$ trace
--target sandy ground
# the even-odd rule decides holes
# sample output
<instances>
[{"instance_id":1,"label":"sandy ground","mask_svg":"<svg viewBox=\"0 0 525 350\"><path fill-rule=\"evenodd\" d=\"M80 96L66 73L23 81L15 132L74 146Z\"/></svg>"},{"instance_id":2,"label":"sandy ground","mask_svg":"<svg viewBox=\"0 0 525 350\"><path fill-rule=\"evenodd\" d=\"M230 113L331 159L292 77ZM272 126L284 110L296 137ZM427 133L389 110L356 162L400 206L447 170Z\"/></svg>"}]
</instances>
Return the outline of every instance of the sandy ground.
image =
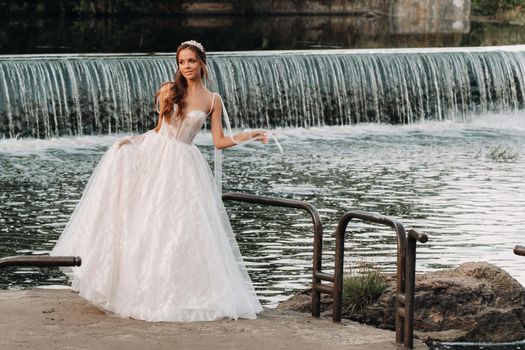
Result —
<instances>
[{"instance_id":1,"label":"sandy ground","mask_svg":"<svg viewBox=\"0 0 525 350\"><path fill-rule=\"evenodd\" d=\"M314 319L304 314L266 309L257 320L225 320L210 322L177 323L159 322L148 322L132 319L124 319L108 315L83 299L70 289L37 289L28 290L0 291L0 349L172 349L245 349L254 350L293 349L310 350L373 349L382 350L397 349L394 332L382 330L347 321L340 324L333 324L330 319ZM416 341L416 349L427 349L422 343Z\"/></svg>"}]
</instances>

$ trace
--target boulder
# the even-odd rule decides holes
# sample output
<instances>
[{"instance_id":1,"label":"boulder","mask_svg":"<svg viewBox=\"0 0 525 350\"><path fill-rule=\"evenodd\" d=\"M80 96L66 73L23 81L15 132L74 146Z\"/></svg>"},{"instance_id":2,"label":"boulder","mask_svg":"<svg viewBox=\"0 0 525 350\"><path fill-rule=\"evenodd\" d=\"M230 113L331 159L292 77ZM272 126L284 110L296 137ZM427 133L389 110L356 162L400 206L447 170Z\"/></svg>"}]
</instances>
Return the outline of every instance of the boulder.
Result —
<instances>
[{"instance_id":1,"label":"boulder","mask_svg":"<svg viewBox=\"0 0 525 350\"><path fill-rule=\"evenodd\" d=\"M525 288L501 268L485 262L467 262L455 268L437 271L416 275L414 328L416 337L426 341L467 342L503 342L525 340ZM376 301L365 308L350 313L343 308L343 317L385 329L395 329L395 276L387 276L389 287ZM310 299L310 291L305 291L280 304L278 308L307 312L311 312ZM332 297L324 295L321 302L323 314L331 313Z\"/></svg>"}]
</instances>

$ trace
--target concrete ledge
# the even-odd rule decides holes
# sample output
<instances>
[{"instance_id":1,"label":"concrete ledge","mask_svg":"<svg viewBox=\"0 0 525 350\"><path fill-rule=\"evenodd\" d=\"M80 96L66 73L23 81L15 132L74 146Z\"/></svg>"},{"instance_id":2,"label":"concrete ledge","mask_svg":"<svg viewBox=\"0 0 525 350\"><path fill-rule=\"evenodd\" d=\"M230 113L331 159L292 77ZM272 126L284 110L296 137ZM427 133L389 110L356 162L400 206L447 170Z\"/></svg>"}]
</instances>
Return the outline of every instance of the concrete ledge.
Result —
<instances>
[{"instance_id":1,"label":"concrete ledge","mask_svg":"<svg viewBox=\"0 0 525 350\"><path fill-rule=\"evenodd\" d=\"M184 323L148 322L131 319L123 319L109 315L87 302L70 289L37 289L28 290L0 291L0 349L7 349L155 349L248 349L253 350L280 349L323 350L358 349L364 350L371 349L384 350L397 349L394 332L378 329L352 322L346 321L341 324L334 324L328 319L314 319L304 314L266 309L257 320L222 321ZM416 349L428 349L422 342L416 341Z\"/></svg>"}]
</instances>

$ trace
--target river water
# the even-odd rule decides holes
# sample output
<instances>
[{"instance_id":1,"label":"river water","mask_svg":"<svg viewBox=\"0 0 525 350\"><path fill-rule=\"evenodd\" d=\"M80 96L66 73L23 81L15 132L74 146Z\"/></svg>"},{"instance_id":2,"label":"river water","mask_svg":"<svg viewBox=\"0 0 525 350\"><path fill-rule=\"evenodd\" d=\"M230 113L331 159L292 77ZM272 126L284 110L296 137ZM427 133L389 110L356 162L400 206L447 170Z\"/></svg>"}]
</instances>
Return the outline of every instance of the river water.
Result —
<instances>
[{"instance_id":1,"label":"river water","mask_svg":"<svg viewBox=\"0 0 525 350\"><path fill-rule=\"evenodd\" d=\"M525 258L513 255L512 247L525 243L525 187L522 182L525 169L525 111L509 113L472 115L461 121L426 121L409 125L367 124L302 128L279 128L274 130L284 149L284 155L280 154L274 144L265 145L252 143L224 151L224 190L299 199L312 203L321 213L325 231L323 263L327 271L333 270L334 232L338 219L345 211L355 208L377 212L397 218L407 227L414 228L429 235L429 242L418 246L417 272L422 272L455 266L463 262L485 260L503 268L525 285ZM48 254L58 238L74 208L93 169L108 146L125 134L112 134L104 136L77 136L43 139L0 139L0 256L23 254ZM262 207L229 202L227 207L241 250L262 302L272 307L293 293L308 287L311 283L312 227L307 214L290 209ZM363 262L371 263L387 273L395 270L396 241L394 233L388 229L359 222L348 225L346 263L347 269ZM0 288L16 288L67 283L58 270L23 267L7 271L0 276ZM204 130L195 141L211 162L213 152L210 134Z\"/></svg>"}]
</instances>

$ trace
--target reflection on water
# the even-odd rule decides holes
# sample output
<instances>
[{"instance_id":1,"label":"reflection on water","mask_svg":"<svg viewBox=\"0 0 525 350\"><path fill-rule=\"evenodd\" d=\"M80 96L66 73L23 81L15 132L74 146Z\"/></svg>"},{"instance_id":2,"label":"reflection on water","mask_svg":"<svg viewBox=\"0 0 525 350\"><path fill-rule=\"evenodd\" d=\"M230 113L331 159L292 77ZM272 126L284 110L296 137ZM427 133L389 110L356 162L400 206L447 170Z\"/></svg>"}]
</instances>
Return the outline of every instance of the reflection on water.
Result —
<instances>
[{"instance_id":1,"label":"reflection on water","mask_svg":"<svg viewBox=\"0 0 525 350\"><path fill-rule=\"evenodd\" d=\"M429 242L418 247L418 272L453 266L465 261L486 260L506 269L521 282L525 283L525 259L512 254L513 245L524 243L525 191L523 176L525 169L525 113L516 115L475 117L470 123L441 122L399 126L364 124L352 126L276 130L286 151L282 157L273 145L251 144L225 151L225 190L293 198L308 201L319 209L325 228L324 263L328 270L333 266L334 232L337 218L350 208L375 211L398 218L408 227L412 227L429 234ZM66 223L92 170L104 151L117 137L112 135L40 140L0 140L0 256L23 254L46 254L51 249ZM312 231L308 215L294 210L228 202L227 207L250 273L263 302L273 305L295 291L308 287L311 282ZM395 236L389 229L360 222L349 225L346 265L364 260L374 262L384 271L395 271ZM16 288L44 284L64 283L65 279L57 270L40 270L32 268L17 268L0 275L0 288ZM495 147L504 147L517 155L509 160L495 159L489 155ZM211 159L210 135L198 136L202 151Z\"/></svg>"},{"instance_id":2,"label":"reflection on water","mask_svg":"<svg viewBox=\"0 0 525 350\"><path fill-rule=\"evenodd\" d=\"M447 21L442 19L386 17L378 16L244 16L173 16L168 18L150 17L130 17L78 19L34 18L0 19L0 54L84 53L147 52L174 52L178 43L193 38L202 42L209 51L270 50L333 48L379 48L483 46L525 44L525 26L491 23Z\"/></svg>"}]
</instances>

